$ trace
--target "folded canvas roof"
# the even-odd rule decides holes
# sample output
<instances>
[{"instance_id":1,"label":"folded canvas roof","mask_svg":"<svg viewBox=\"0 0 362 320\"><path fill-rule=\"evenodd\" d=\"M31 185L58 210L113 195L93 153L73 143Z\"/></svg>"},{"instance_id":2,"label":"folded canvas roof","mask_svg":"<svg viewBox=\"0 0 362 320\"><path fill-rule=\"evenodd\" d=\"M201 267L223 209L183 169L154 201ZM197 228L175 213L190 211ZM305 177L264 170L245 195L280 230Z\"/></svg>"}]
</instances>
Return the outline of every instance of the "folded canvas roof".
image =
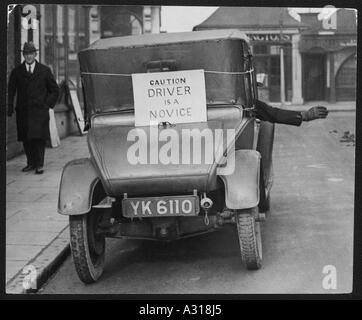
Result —
<instances>
[{"instance_id":1,"label":"folded canvas roof","mask_svg":"<svg viewBox=\"0 0 362 320\"><path fill-rule=\"evenodd\" d=\"M238 39L248 41L248 37L244 33L237 29L221 29L219 30L212 30L188 32L169 33L151 34L145 34L134 36L127 36L107 38L98 40L82 51L93 50L102 50L112 48L122 48L150 46L174 43L194 42L211 40L234 39Z\"/></svg>"},{"instance_id":2,"label":"folded canvas roof","mask_svg":"<svg viewBox=\"0 0 362 320\"><path fill-rule=\"evenodd\" d=\"M206 99L208 104L242 104L245 100L244 76L246 75L246 65L243 59L245 45L248 41L247 35L236 29L224 29L222 30L213 30L163 34L149 34L101 39L93 43L90 47L79 52L79 58L81 74L88 107L91 112L114 111L133 108L134 103L132 74L149 72L147 65L150 62L171 60L175 62L176 71L189 70L204 70L205 76Z\"/></svg>"}]
</instances>

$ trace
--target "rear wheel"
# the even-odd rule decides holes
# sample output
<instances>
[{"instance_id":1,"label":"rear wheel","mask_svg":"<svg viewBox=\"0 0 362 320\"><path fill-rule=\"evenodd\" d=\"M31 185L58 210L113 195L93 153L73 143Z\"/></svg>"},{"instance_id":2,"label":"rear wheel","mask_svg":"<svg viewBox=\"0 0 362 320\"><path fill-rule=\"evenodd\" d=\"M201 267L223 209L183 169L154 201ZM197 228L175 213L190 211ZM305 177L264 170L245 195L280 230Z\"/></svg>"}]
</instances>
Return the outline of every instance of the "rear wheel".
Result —
<instances>
[{"instance_id":1,"label":"rear wheel","mask_svg":"<svg viewBox=\"0 0 362 320\"><path fill-rule=\"evenodd\" d=\"M260 227L260 222L256 221L255 220L258 208L252 208L254 209L249 209L237 210L235 219L236 217L237 230L239 241L241 256L243 263L248 270L256 270L260 268L262 264L262 247Z\"/></svg>"},{"instance_id":2,"label":"rear wheel","mask_svg":"<svg viewBox=\"0 0 362 320\"><path fill-rule=\"evenodd\" d=\"M263 209L264 211L262 212L270 213L270 204L271 202L270 197L270 193L266 198Z\"/></svg>"},{"instance_id":3,"label":"rear wheel","mask_svg":"<svg viewBox=\"0 0 362 320\"><path fill-rule=\"evenodd\" d=\"M70 216L70 242L73 259L77 273L81 281L87 284L97 281L103 272L105 256L105 237L101 235L97 235L97 226L102 214L97 214L93 209L87 214L74 216Z\"/></svg>"}]
</instances>

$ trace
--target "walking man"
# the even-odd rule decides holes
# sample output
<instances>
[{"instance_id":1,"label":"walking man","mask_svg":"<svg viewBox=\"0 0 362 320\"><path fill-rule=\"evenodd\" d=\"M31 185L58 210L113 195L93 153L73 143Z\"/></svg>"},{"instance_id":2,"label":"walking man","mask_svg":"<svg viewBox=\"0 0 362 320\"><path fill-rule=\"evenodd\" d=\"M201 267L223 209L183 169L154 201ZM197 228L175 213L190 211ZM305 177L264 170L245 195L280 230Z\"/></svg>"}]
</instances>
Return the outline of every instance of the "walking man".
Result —
<instances>
[{"instance_id":1,"label":"walking man","mask_svg":"<svg viewBox=\"0 0 362 320\"><path fill-rule=\"evenodd\" d=\"M20 65L14 68L10 75L8 86L8 116L11 117L14 111L14 98L17 94L15 112L16 110L16 117L18 141L22 141L27 160L27 165L21 170L27 172L35 169L36 174L43 174L45 143L49 136L49 108L54 108L56 102L59 94L59 89L50 68L40 63L36 60L37 50L32 42L26 42L23 47L23 54L25 61Z\"/></svg>"}]
</instances>

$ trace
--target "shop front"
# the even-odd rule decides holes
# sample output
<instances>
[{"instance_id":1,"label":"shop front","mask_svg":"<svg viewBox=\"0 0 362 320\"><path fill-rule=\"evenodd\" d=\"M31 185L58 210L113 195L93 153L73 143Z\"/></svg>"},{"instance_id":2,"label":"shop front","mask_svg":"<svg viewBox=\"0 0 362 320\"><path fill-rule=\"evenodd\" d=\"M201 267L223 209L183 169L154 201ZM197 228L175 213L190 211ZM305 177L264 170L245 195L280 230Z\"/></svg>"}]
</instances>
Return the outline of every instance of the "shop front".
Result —
<instances>
[{"instance_id":1,"label":"shop front","mask_svg":"<svg viewBox=\"0 0 362 320\"><path fill-rule=\"evenodd\" d=\"M352 101L356 99L356 72L357 68L356 41L356 36L346 35L303 35L301 39L300 50L302 57L303 81L303 97L305 101L326 100L330 102L343 101Z\"/></svg>"},{"instance_id":2,"label":"shop front","mask_svg":"<svg viewBox=\"0 0 362 320\"><path fill-rule=\"evenodd\" d=\"M115 6L79 5L33 4L25 5L9 5L9 20L7 34L7 76L8 78L12 69L23 61L21 50L25 42L33 41L38 51L37 60L46 65L51 69L58 84L66 83L77 91L81 106L83 105L82 87L77 53L100 38L104 37L146 33L158 33L160 29L160 6ZM58 133L61 139L78 130L71 110L61 99L54 108ZM22 152L22 144L17 141L15 116L7 119L7 137L6 142L8 159Z\"/></svg>"},{"instance_id":3,"label":"shop front","mask_svg":"<svg viewBox=\"0 0 362 320\"><path fill-rule=\"evenodd\" d=\"M357 46L357 21L356 10L340 8L322 20L318 17L318 13L312 12L301 14L301 21L311 26L302 32L299 48L302 58L303 80L303 97L305 101L325 100L333 103L337 101L354 101L356 97Z\"/></svg>"},{"instance_id":4,"label":"shop front","mask_svg":"<svg viewBox=\"0 0 362 320\"><path fill-rule=\"evenodd\" d=\"M281 56L280 58L281 48L283 48L284 78L284 101L292 101L292 34L264 33L249 33L248 35L252 47L254 59L254 64L257 76L257 80L263 84L263 87L259 89L261 99L266 101L275 102L281 101Z\"/></svg>"},{"instance_id":5,"label":"shop front","mask_svg":"<svg viewBox=\"0 0 362 320\"><path fill-rule=\"evenodd\" d=\"M258 89L260 99L269 102L289 102L295 104L299 104L303 103L301 93L302 89L301 60L299 49L300 29L303 26L289 14L288 8L268 7L219 7L208 19L193 28L196 30L235 28L240 30L248 36L252 47L255 68L258 82L263 83L263 87Z\"/></svg>"}]
</instances>

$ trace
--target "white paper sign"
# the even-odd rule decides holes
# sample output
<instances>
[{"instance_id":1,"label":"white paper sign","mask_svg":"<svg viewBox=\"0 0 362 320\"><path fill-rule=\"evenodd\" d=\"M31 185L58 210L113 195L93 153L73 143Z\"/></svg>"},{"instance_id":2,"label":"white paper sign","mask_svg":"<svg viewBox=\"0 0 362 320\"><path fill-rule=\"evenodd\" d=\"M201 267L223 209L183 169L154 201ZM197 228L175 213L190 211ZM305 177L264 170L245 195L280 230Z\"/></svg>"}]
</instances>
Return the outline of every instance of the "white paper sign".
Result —
<instances>
[{"instance_id":1,"label":"white paper sign","mask_svg":"<svg viewBox=\"0 0 362 320\"><path fill-rule=\"evenodd\" d=\"M178 123L203 122L207 122L206 98L204 70L189 70L185 71L163 72L152 73L132 74L133 93L134 97L135 121L135 126L146 126L158 124L161 122Z\"/></svg>"}]
</instances>

